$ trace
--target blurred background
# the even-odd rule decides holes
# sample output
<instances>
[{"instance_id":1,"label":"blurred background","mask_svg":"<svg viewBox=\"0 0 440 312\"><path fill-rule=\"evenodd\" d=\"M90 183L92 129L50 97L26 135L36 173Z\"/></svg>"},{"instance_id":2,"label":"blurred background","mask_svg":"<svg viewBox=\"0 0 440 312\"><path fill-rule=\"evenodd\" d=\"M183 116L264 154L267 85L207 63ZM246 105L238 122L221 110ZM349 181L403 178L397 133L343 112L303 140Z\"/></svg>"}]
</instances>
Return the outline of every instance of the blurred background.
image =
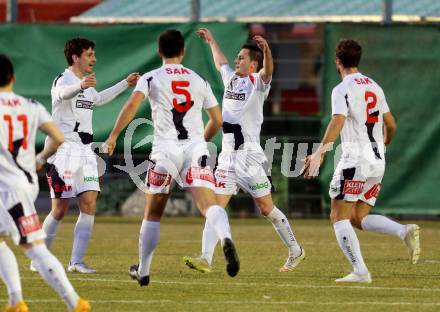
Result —
<instances>
[{"instance_id":1,"label":"blurred background","mask_svg":"<svg viewBox=\"0 0 440 312\"><path fill-rule=\"evenodd\" d=\"M264 109L265 119L262 127L261 144L264 150L267 139L281 144L275 151L271 173L275 187L274 202L290 217L326 217L329 209L328 186L334 166L334 154L328 156L318 180L306 180L295 175L301 164L296 161L299 143L306 144L309 151L319 141L330 117L331 109L331 90L340 80L334 65L334 47L341 38L358 39L364 50L359 70L375 80L383 89L398 124L397 136L387 151L387 168L381 193L375 211L405 218L440 218L440 192L436 191L440 177L440 149L438 145L440 134L440 65L440 1L434 0L267 0L263 1L243 0L106 0L0 0L0 52L12 57L17 76L16 93L39 100L51 111L50 89L53 79L67 67L63 53L64 43L72 37L84 36L96 42L98 91L108 87L135 71L143 73L161 65L157 50L157 37L164 29L177 28L184 33L187 51L184 64L198 72L210 82L217 99L221 102L223 87L220 77L213 64L209 47L194 34L199 27L210 28L231 64L243 44L255 35L263 35L268 41L274 57L275 67L271 90ZM113 165L125 165L122 135L118 145L118 153L110 159L100 155L106 162L106 172L102 179L98 210L100 214L137 215L143 212L143 196L127 174ZM123 104L130 94L130 89L110 104L94 110L95 141L101 142L106 139ZM193 215L198 213L188 195L176 187L166 211L170 215ZM230 203L229 212L232 216L253 217L257 212L250 196L241 193ZM50 209L49 193L44 174L40 174L41 192L36 204L42 214ZM151 144L131 150L135 164L140 164L147 158ZM151 127L139 126L132 142L133 147L152 131ZM138 113L138 117L151 118L147 102ZM221 135L216 135L214 142L221 149ZM38 149L42 148L44 136L39 135Z\"/></svg>"}]
</instances>

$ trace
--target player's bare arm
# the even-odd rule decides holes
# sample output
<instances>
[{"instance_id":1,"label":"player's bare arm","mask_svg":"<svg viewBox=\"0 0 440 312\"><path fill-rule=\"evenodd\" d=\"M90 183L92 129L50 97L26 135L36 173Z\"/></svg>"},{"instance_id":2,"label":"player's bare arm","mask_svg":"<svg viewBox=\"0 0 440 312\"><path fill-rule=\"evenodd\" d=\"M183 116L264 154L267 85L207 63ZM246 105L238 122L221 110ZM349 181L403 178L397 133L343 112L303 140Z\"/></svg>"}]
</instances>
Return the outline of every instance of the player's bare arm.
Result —
<instances>
[{"instance_id":1,"label":"player's bare arm","mask_svg":"<svg viewBox=\"0 0 440 312\"><path fill-rule=\"evenodd\" d=\"M395 121L394 117L391 112L386 112L388 113L383 114L384 128L384 144L388 146L391 142L395 134L397 129L397 125Z\"/></svg>"},{"instance_id":2,"label":"player's bare arm","mask_svg":"<svg viewBox=\"0 0 440 312\"><path fill-rule=\"evenodd\" d=\"M345 115L337 114L332 116L332 118L327 128L324 136L318 149L312 154L306 157L304 166L302 170L303 174L306 179L311 179L315 177L319 174L319 169L324 159L325 153L331 149L334 143L339 136L342 129L344 125L346 119Z\"/></svg>"},{"instance_id":3,"label":"player's bare arm","mask_svg":"<svg viewBox=\"0 0 440 312\"><path fill-rule=\"evenodd\" d=\"M273 72L273 59L271 51L269 46L267 42L263 37L259 36L254 36L253 39L256 43L258 47L262 50L264 58L263 59L263 67L260 71L260 75L262 79L265 83L269 83L271 79Z\"/></svg>"},{"instance_id":4,"label":"player's bare arm","mask_svg":"<svg viewBox=\"0 0 440 312\"><path fill-rule=\"evenodd\" d=\"M105 143L108 149L109 155L112 155L115 148L117 139L122 130L127 127L129 123L133 120L134 117L145 97L142 92L134 92L124 105L116 120L115 125L109 137Z\"/></svg>"},{"instance_id":5,"label":"player's bare arm","mask_svg":"<svg viewBox=\"0 0 440 312\"><path fill-rule=\"evenodd\" d=\"M54 122L48 122L42 124L39 129L48 135L48 139L47 143L44 148L36 157L36 170L40 170L45 163L46 163L47 159L55 153L60 145L64 143L64 135L58 127Z\"/></svg>"},{"instance_id":6,"label":"player's bare arm","mask_svg":"<svg viewBox=\"0 0 440 312\"><path fill-rule=\"evenodd\" d=\"M209 29L205 28L200 28L197 32L197 34L201 39L206 41L210 46L212 53L216 69L220 71L222 65L227 64L228 64L228 61L218 45Z\"/></svg>"},{"instance_id":7,"label":"player's bare arm","mask_svg":"<svg viewBox=\"0 0 440 312\"><path fill-rule=\"evenodd\" d=\"M205 127L204 135L205 141L210 141L212 138L217 132L221 127L223 122L221 108L220 110L219 106L215 106L213 107L206 110L206 111L209 117L209 120Z\"/></svg>"}]
</instances>

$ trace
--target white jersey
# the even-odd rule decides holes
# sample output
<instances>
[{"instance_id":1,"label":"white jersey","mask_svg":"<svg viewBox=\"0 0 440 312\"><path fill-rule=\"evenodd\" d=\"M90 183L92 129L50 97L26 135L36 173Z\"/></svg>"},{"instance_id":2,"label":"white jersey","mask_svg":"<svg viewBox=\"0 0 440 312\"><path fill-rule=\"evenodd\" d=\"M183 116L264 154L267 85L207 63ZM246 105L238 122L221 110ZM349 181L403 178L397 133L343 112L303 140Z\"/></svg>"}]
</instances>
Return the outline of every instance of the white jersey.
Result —
<instances>
[{"instance_id":1,"label":"white jersey","mask_svg":"<svg viewBox=\"0 0 440 312\"><path fill-rule=\"evenodd\" d=\"M38 190L38 180L35 170L35 141L37 130L42 124L52 121L50 116L44 106L33 100L27 99L11 92L0 92L0 188L0 192L31 188L34 192Z\"/></svg>"},{"instance_id":2,"label":"white jersey","mask_svg":"<svg viewBox=\"0 0 440 312\"><path fill-rule=\"evenodd\" d=\"M254 73L246 77L240 77L233 71L229 65L226 64L221 67L221 74L225 89L223 99L223 108L222 112L223 120L223 131L222 150L230 151L237 150L245 143L246 149L261 149L260 145L260 139L261 125L263 121L263 108L264 102L268 95L270 88L270 83L265 83L262 79L259 73Z\"/></svg>"},{"instance_id":3,"label":"white jersey","mask_svg":"<svg viewBox=\"0 0 440 312\"><path fill-rule=\"evenodd\" d=\"M362 160L366 160L371 163L383 163L385 159L384 155L383 114L390 111L386 101L384 93L380 86L370 78L365 76L360 73L354 73L345 77L342 82L335 87L332 92L332 115L341 114L347 117L343 128L341 132L341 140L343 153L342 157L354 163L358 163Z\"/></svg>"},{"instance_id":4,"label":"white jersey","mask_svg":"<svg viewBox=\"0 0 440 312\"><path fill-rule=\"evenodd\" d=\"M133 92L142 92L149 100L151 108L154 127L154 144L165 141L178 142L188 142L188 140L204 140L204 126L202 116L202 109L208 109L218 105L217 101L208 82L202 78L196 73L180 64L164 64L163 66L144 74L139 80L135 89Z\"/></svg>"},{"instance_id":5,"label":"white jersey","mask_svg":"<svg viewBox=\"0 0 440 312\"><path fill-rule=\"evenodd\" d=\"M89 144L93 142L93 128L92 121L93 111L96 106L100 106L110 101L128 87L128 83L124 80L120 82L112 87L100 92L93 88L88 88L84 90L81 87L81 80L69 69L67 69L54 80L51 91L52 101L52 116L54 120L64 134L66 143L75 143L80 146L84 146L89 147Z\"/></svg>"}]
</instances>

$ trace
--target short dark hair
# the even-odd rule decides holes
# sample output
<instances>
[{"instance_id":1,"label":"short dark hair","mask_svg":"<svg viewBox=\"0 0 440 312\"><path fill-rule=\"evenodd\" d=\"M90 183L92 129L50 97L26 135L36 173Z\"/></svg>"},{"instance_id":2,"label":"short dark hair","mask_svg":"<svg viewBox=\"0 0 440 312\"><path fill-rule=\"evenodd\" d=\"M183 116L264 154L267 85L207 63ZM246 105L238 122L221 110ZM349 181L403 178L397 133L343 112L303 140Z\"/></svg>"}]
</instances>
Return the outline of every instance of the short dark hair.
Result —
<instances>
[{"instance_id":1,"label":"short dark hair","mask_svg":"<svg viewBox=\"0 0 440 312\"><path fill-rule=\"evenodd\" d=\"M66 59L67 62L69 66L73 64L73 55L80 57L83 51L92 48L93 51L95 47L96 46L94 42L84 38L74 38L67 41L64 48L64 52Z\"/></svg>"},{"instance_id":2,"label":"short dark hair","mask_svg":"<svg viewBox=\"0 0 440 312\"><path fill-rule=\"evenodd\" d=\"M249 50L249 54L251 61L255 61L258 63L257 67L257 71L259 71L263 66L263 58L264 58L262 50L255 44L251 43L246 43L240 48L243 49L247 49Z\"/></svg>"},{"instance_id":3,"label":"short dark hair","mask_svg":"<svg viewBox=\"0 0 440 312\"><path fill-rule=\"evenodd\" d=\"M2 87L6 86L10 83L14 76L14 69L12 63L9 58L5 55L4 54L0 54L0 87Z\"/></svg>"},{"instance_id":4,"label":"short dark hair","mask_svg":"<svg viewBox=\"0 0 440 312\"><path fill-rule=\"evenodd\" d=\"M159 50L162 55L167 58L171 58L176 57L181 55L184 49L184 38L181 32L172 28L161 33L158 40L158 44Z\"/></svg>"},{"instance_id":5,"label":"short dark hair","mask_svg":"<svg viewBox=\"0 0 440 312\"><path fill-rule=\"evenodd\" d=\"M336 57L341 61L342 65L346 68L354 67L358 67L361 58L362 50L361 46L357 41L350 39L341 39L338 44L335 50Z\"/></svg>"}]
</instances>

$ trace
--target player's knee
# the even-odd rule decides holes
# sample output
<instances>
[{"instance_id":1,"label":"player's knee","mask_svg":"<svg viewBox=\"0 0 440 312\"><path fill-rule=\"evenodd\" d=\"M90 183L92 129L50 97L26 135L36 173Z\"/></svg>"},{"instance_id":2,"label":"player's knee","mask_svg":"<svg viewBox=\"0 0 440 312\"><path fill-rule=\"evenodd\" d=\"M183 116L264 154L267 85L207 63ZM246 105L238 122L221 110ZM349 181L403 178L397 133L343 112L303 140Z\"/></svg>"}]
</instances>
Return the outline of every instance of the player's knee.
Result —
<instances>
[{"instance_id":1,"label":"player's knee","mask_svg":"<svg viewBox=\"0 0 440 312\"><path fill-rule=\"evenodd\" d=\"M358 218L360 217L356 215L357 216L352 216L350 219L350 221L353 227L355 227L361 230L362 230L362 224L361 226L362 219Z\"/></svg>"},{"instance_id":2,"label":"player's knee","mask_svg":"<svg viewBox=\"0 0 440 312\"><path fill-rule=\"evenodd\" d=\"M67 211L68 210L63 207L59 206L55 206L54 208L53 206L51 213L53 218L59 221L64 218L65 215Z\"/></svg>"}]
</instances>

